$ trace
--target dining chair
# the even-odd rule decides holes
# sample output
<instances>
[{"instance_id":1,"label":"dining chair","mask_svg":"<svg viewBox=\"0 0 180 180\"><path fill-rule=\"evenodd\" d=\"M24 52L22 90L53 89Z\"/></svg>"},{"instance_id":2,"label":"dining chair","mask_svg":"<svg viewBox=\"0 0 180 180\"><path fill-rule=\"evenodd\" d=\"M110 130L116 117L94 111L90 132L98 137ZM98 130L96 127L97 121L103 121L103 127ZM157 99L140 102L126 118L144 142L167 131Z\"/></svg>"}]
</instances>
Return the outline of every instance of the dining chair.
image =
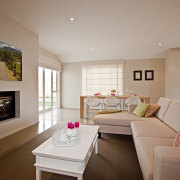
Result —
<instances>
[{"instance_id":1,"label":"dining chair","mask_svg":"<svg viewBox=\"0 0 180 180\"><path fill-rule=\"evenodd\" d=\"M114 109L118 110L118 108L121 109L121 105L120 107L121 103L120 99L116 98L118 97L109 96L104 99L104 103L105 109Z\"/></svg>"},{"instance_id":2,"label":"dining chair","mask_svg":"<svg viewBox=\"0 0 180 180\"><path fill-rule=\"evenodd\" d=\"M90 96L86 98L85 103L85 108L86 108L85 112L88 118L91 118L92 114L93 116L92 110L94 109L98 109L98 111L101 110L101 104L102 106L101 101L101 100L94 96Z\"/></svg>"},{"instance_id":3,"label":"dining chair","mask_svg":"<svg viewBox=\"0 0 180 180\"><path fill-rule=\"evenodd\" d=\"M126 112L130 104L139 104L141 101L139 97L130 97L124 101L124 109Z\"/></svg>"}]
</instances>

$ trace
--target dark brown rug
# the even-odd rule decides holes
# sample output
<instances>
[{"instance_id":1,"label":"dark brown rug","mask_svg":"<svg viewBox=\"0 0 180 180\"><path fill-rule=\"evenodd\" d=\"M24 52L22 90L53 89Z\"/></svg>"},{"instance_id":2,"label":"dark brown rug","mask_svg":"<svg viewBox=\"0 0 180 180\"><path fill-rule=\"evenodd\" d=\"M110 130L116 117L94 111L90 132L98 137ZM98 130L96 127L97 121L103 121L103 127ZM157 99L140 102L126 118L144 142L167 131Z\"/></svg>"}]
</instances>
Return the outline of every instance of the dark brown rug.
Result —
<instances>
[{"instance_id":1,"label":"dark brown rug","mask_svg":"<svg viewBox=\"0 0 180 180\"><path fill-rule=\"evenodd\" d=\"M90 159L86 168L83 176L84 180L141 180L143 179L136 153L132 137L123 135L109 135L103 134L101 139L99 139L99 152L98 156L93 153ZM35 161L35 157L33 156L32 151L34 149L50 137L53 130L49 129L35 137L29 141L12 151L0 158L0 180L35 180L35 169L34 165ZM72 180L77 178L44 172L42 174L42 180Z\"/></svg>"}]
</instances>

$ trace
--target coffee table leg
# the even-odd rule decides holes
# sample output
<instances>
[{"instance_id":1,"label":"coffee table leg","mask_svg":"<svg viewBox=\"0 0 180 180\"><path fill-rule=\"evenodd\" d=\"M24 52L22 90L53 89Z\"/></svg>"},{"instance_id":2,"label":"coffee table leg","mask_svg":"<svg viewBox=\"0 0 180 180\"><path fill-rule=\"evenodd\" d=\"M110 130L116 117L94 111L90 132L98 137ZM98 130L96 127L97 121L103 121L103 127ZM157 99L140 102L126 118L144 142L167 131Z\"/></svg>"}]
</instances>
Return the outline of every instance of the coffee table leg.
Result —
<instances>
[{"instance_id":1,"label":"coffee table leg","mask_svg":"<svg viewBox=\"0 0 180 180\"><path fill-rule=\"evenodd\" d=\"M36 169L36 180L41 180L41 171L37 166Z\"/></svg>"},{"instance_id":2,"label":"coffee table leg","mask_svg":"<svg viewBox=\"0 0 180 180\"><path fill-rule=\"evenodd\" d=\"M95 146L95 154L98 154L98 141L97 139Z\"/></svg>"}]
</instances>

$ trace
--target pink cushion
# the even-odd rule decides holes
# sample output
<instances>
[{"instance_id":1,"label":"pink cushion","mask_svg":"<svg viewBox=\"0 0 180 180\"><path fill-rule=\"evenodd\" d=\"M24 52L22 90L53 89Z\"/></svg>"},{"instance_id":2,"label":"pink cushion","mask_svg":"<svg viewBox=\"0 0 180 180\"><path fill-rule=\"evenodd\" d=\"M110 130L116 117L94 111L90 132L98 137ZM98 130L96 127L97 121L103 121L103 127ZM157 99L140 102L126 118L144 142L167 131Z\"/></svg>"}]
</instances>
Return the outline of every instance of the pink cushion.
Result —
<instances>
[{"instance_id":1,"label":"pink cushion","mask_svg":"<svg viewBox=\"0 0 180 180\"><path fill-rule=\"evenodd\" d=\"M151 116L157 112L160 107L159 105L155 104L150 104L150 106L148 110L146 111L145 116L147 118Z\"/></svg>"},{"instance_id":2,"label":"pink cushion","mask_svg":"<svg viewBox=\"0 0 180 180\"><path fill-rule=\"evenodd\" d=\"M176 147L180 147L180 131L178 131L175 138L173 146Z\"/></svg>"}]
</instances>

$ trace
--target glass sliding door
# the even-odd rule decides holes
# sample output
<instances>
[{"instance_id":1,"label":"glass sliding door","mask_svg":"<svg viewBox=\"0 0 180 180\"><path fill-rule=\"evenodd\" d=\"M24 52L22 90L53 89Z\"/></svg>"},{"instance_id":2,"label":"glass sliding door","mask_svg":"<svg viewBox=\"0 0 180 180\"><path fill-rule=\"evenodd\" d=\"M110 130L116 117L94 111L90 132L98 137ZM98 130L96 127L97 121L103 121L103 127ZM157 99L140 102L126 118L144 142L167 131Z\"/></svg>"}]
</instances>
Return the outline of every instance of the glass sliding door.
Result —
<instances>
[{"instance_id":1,"label":"glass sliding door","mask_svg":"<svg viewBox=\"0 0 180 180\"><path fill-rule=\"evenodd\" d=\"M45 69L45 109L48 110L46 109L51 109L52 108L51 97L52 99L51 88L51 70L49 69Z\"/></svg>"},{"instance_id":2,"label":"glass sliding door","mask_svg":"<svg viewBox=\"0 0 180 180\"><path fill-rule=\"evenodd\" d=\"M42 111L43 109L43 68L39 67L38 72L38 86L39 100L39 111Z\"/></svg>"},{"instance_id":3,"label":"glass sliding door","mask_svg":"<svg viewBox=\"0 0 180 180\"><path fill-rule=\"evenodd\" d=\"M53 108L56 108L57 107L58 97L58 93L57 95L58 91L58 80L57 82L58 76L58 72L53 70Z\"/></svg>"},{"instance_id":4,"label":"glass sliding door","mask_svg":"<svg viewBox=\"0 0 180 180\"><path fill-rule=\"evenodd\" d=\"M57 71L45 68L39 67L38 75L39 89L39 111L43 112L44 111L49 110L53 108L57 108L58 106L58 78L59 72Z\"/></svg>"}]
</instances>

